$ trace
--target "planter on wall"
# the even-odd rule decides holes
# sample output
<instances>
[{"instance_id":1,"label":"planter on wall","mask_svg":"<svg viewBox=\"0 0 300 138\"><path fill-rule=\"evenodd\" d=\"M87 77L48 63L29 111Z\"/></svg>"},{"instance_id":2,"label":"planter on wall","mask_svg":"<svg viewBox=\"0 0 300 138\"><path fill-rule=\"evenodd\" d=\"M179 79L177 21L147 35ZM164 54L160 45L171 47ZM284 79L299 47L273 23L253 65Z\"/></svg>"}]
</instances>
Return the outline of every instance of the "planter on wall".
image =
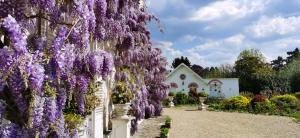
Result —
<instances>
[{"instance_id":1,"label":"planter on wall","mask_svg":"<svg viewBox=\"0 0 300 138\"><path fill-rule=\"evenodd\" d=\"M131 103L127 103L123 104L114 104L114 108L113 113L115 118L128 118L128 115L127 115L130 108Z\"/></svg>"}]
</instances>

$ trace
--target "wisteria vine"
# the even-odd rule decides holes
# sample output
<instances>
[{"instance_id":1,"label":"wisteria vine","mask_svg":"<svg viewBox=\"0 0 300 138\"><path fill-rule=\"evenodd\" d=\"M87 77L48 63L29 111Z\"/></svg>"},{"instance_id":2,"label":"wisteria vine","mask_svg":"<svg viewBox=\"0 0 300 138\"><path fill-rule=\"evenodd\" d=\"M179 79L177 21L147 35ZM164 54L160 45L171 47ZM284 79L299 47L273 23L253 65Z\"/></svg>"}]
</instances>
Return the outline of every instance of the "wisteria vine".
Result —
<instances>
[{"instance_id":1,"label":"wisteria vine","mask_svg":"<svg viewBox=\"0 0 300 138\"><path fill-rule=\"evenodd\" d=\"M116 81L123 81L134 93L135 97L132 101L132 112L136 119L132 121L132 132L136 132L138 120L160 114L162 109L161 100L167 95L168 87L164 82L166 60L162 57L160 49L151 48L150 33L146 27L147 23L153 19L158 20L155 16L149 14L139 0L21 0L1 0L0 5L0 34L1 38L0 45L0 67L0 137L76 137L78 130L66 122L66 116L84 117L90 113L86 100L93 92L93 82L98 77L106 79L115 67L117 72ZM115 45L110 45L111 49L115 49L112 54L101 50L94 49L108 41ZM125 67L131 72L122 72ZM122 74L130 78L125 80Z\"/></svg>"}]
</instances>

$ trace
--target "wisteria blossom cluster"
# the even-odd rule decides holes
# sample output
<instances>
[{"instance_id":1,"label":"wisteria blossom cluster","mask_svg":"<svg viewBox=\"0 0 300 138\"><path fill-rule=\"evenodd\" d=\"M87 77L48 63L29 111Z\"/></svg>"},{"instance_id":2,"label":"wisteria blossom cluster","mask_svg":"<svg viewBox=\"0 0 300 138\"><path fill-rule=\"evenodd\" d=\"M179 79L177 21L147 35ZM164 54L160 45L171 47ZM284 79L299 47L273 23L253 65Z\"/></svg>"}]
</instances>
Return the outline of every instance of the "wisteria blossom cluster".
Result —
<instances>
[{"instance_id":1,"label":"wisteria blossom cluster","mask_svg":"<svg viewBox=\"0 0 300 138\"><path fill-rule=\"evenodd\" d=\"M161 101L167 92L168 86L164 84L165 68L166 63L159 49L152 48L150 40L150 33L146 27L147 22L157 18L147 13L145 6L141 5L140 0L17 0L1 0L0 5L0 33L1 37L0 48L0 120L5 119L0 126L0 137L77 137L77 129L70 129L63 114L75 114L83 117L87 116L86 96L97 76L106 79L115 65L117 72L116 80L125 82L135 93L135 97L132 102L133 115L137 118L132 123L133 133L136 129L138 120L161 114ZM108 41L116 43L110 47L115 50L114 55L94 48ZM120 77L123 68L130 69L130 74L123 73L124 77Z\"/></svg>"},{"instance_id":2,"label":"wisteria blossom cluster","mask_svg":"<svg viewBox=\"0 0 300 138\"><path fill-rule=\"evenodd\" d=\"M162 101L168 93L169 87L168 85L164 83L166 79L165 77L166 71L166 59L162 55L161 50L156 48L152 48L149 45L142 48L138 46L134 46L135 48L129 51L123 52L115 57L115 61L118 71L116 75L117 80L123 83L127 83L127 86L135 92L135 99L132 100L132 112L135 117L135 119L131 121L132 127L131 132L134 133L137 129L137 125L138 121L145 118L149 118L153 116L160 116L162 109ZM124 71L124 68L128 69L131 71Z\"/></svg>"}]
</instances>

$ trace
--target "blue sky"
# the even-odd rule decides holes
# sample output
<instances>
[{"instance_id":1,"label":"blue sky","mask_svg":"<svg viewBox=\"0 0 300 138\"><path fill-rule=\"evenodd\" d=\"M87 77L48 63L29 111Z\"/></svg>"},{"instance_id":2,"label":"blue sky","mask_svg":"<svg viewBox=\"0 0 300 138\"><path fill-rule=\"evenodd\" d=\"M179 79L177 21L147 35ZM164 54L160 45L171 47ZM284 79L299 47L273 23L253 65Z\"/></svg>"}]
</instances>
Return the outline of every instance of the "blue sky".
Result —
<instances>
[{"instance_id":1,"label":"blue sky","mask_svg":"<svg viewBox=\"0 0 300 138\"><path fill-rule=\"evenodd\" d=\"M159 17L161 21L161 25L164 29L164 33L159 32L156 24L152 23L149 26L152 33L152 39L154 46L162 49L164 54L167 57L169 64L175 57L184 56L188 57L193 64L198 64L205 67L210 66L217 66L228 63L233 64L240 52L245 49L255 48L260 49L268 61L272 60L278 56L286 56L286 52L294 49L300 46L300 0L148 0L147 4L150 12Z\"/></svg>"}]
</instances>

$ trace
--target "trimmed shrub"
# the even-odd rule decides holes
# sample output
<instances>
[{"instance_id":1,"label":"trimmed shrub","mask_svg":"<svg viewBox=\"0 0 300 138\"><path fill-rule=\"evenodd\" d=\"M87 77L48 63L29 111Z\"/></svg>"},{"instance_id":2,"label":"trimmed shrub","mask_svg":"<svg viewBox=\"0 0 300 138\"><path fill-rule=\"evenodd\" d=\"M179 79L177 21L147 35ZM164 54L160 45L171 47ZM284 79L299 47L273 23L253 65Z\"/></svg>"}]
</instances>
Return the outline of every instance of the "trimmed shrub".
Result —
<instances>
[{"instance_id":1,"label":"trimmed shrub","mask_svg":"<svg viewBox=\"0 0 300 138\"><path fill-rule=\"evenodd\" d=\"M251 101L254 103L261 102L265 102L267 99L268 98L262 95L255 95Z\"/></svg>"},{"instance_id":2,"label":"trimmed shrub","mask_svg":"<svg viewBox=\"0 0 300 138\"><path fill-rule=\"evenodd\" d=\"M284 94L286 95L281 95L272 97L270 100L276 105L279 110L286 113L290 113L296 110L298 103L298 101L296 97L292 95L288 94Z\"/></svg>"},{"instance_id":3,"label":"trimmed shrub","mask_svg":"<svg viewBox=\"0 0 300 138\"><path fill-rule=\"evenodd\" d=\"M268 100L267 98L265 101L261 102L257 102L253 105L253 109L254 113L263 113L274 114L276 111L276 105Z\"/></svg>"},{"instance_id":4,"label":"trimmed shrub","mask_svg":"<svg viewBox=\"0 0 300 138\"><path fill-rule=\"evenodd\" d=\"M219 104L223 102L225 100L223 98L215 97L209 97L203 102L208 105L215 104Z\"/></svg>"},{"instance_id":5,"label":"trimmed shrub","mask_svg":"<svg viewBox=\"0 0 300 138\"><path fill-rule=\"evenodd\" d=\"M185 104L199 104L199 99L197 98L191 97L189 95Z\"/></svg>"},{"instance_id":6,"label":"trimmed shrub","mask_svg":"<svg viewBox=\"0 0 300 138\"><path fill-rule=\"evenodd\" d=\"M173 101L175 105L180 105L189 103L188 102L188 97L185 93L181 92L180 92L176 94Z\"/></svg>"},{"instance_id":7,"label":"trimmed shrub","mask_svg":"<svg viewBox=\"0 0 300 138\"><path fill-rule=\"evenodd\" d=\"M213 104L209 104L208 109L209 110L223 110L224 108L223 104L217 103L211 103Z\"/></svg>"},{"instance_id":8,"label":"trimmed shrub","mask_svg":"<svg viewBox=\"0 0 300 138\"><path fill-rule=\"evenodd\" d=\"M224 100L223 105L225 110L247 110L248 107L250 102L249 99L243 96L235 96L233 97L232 97L228 99Z\"/></svg>"}]
</instances>

